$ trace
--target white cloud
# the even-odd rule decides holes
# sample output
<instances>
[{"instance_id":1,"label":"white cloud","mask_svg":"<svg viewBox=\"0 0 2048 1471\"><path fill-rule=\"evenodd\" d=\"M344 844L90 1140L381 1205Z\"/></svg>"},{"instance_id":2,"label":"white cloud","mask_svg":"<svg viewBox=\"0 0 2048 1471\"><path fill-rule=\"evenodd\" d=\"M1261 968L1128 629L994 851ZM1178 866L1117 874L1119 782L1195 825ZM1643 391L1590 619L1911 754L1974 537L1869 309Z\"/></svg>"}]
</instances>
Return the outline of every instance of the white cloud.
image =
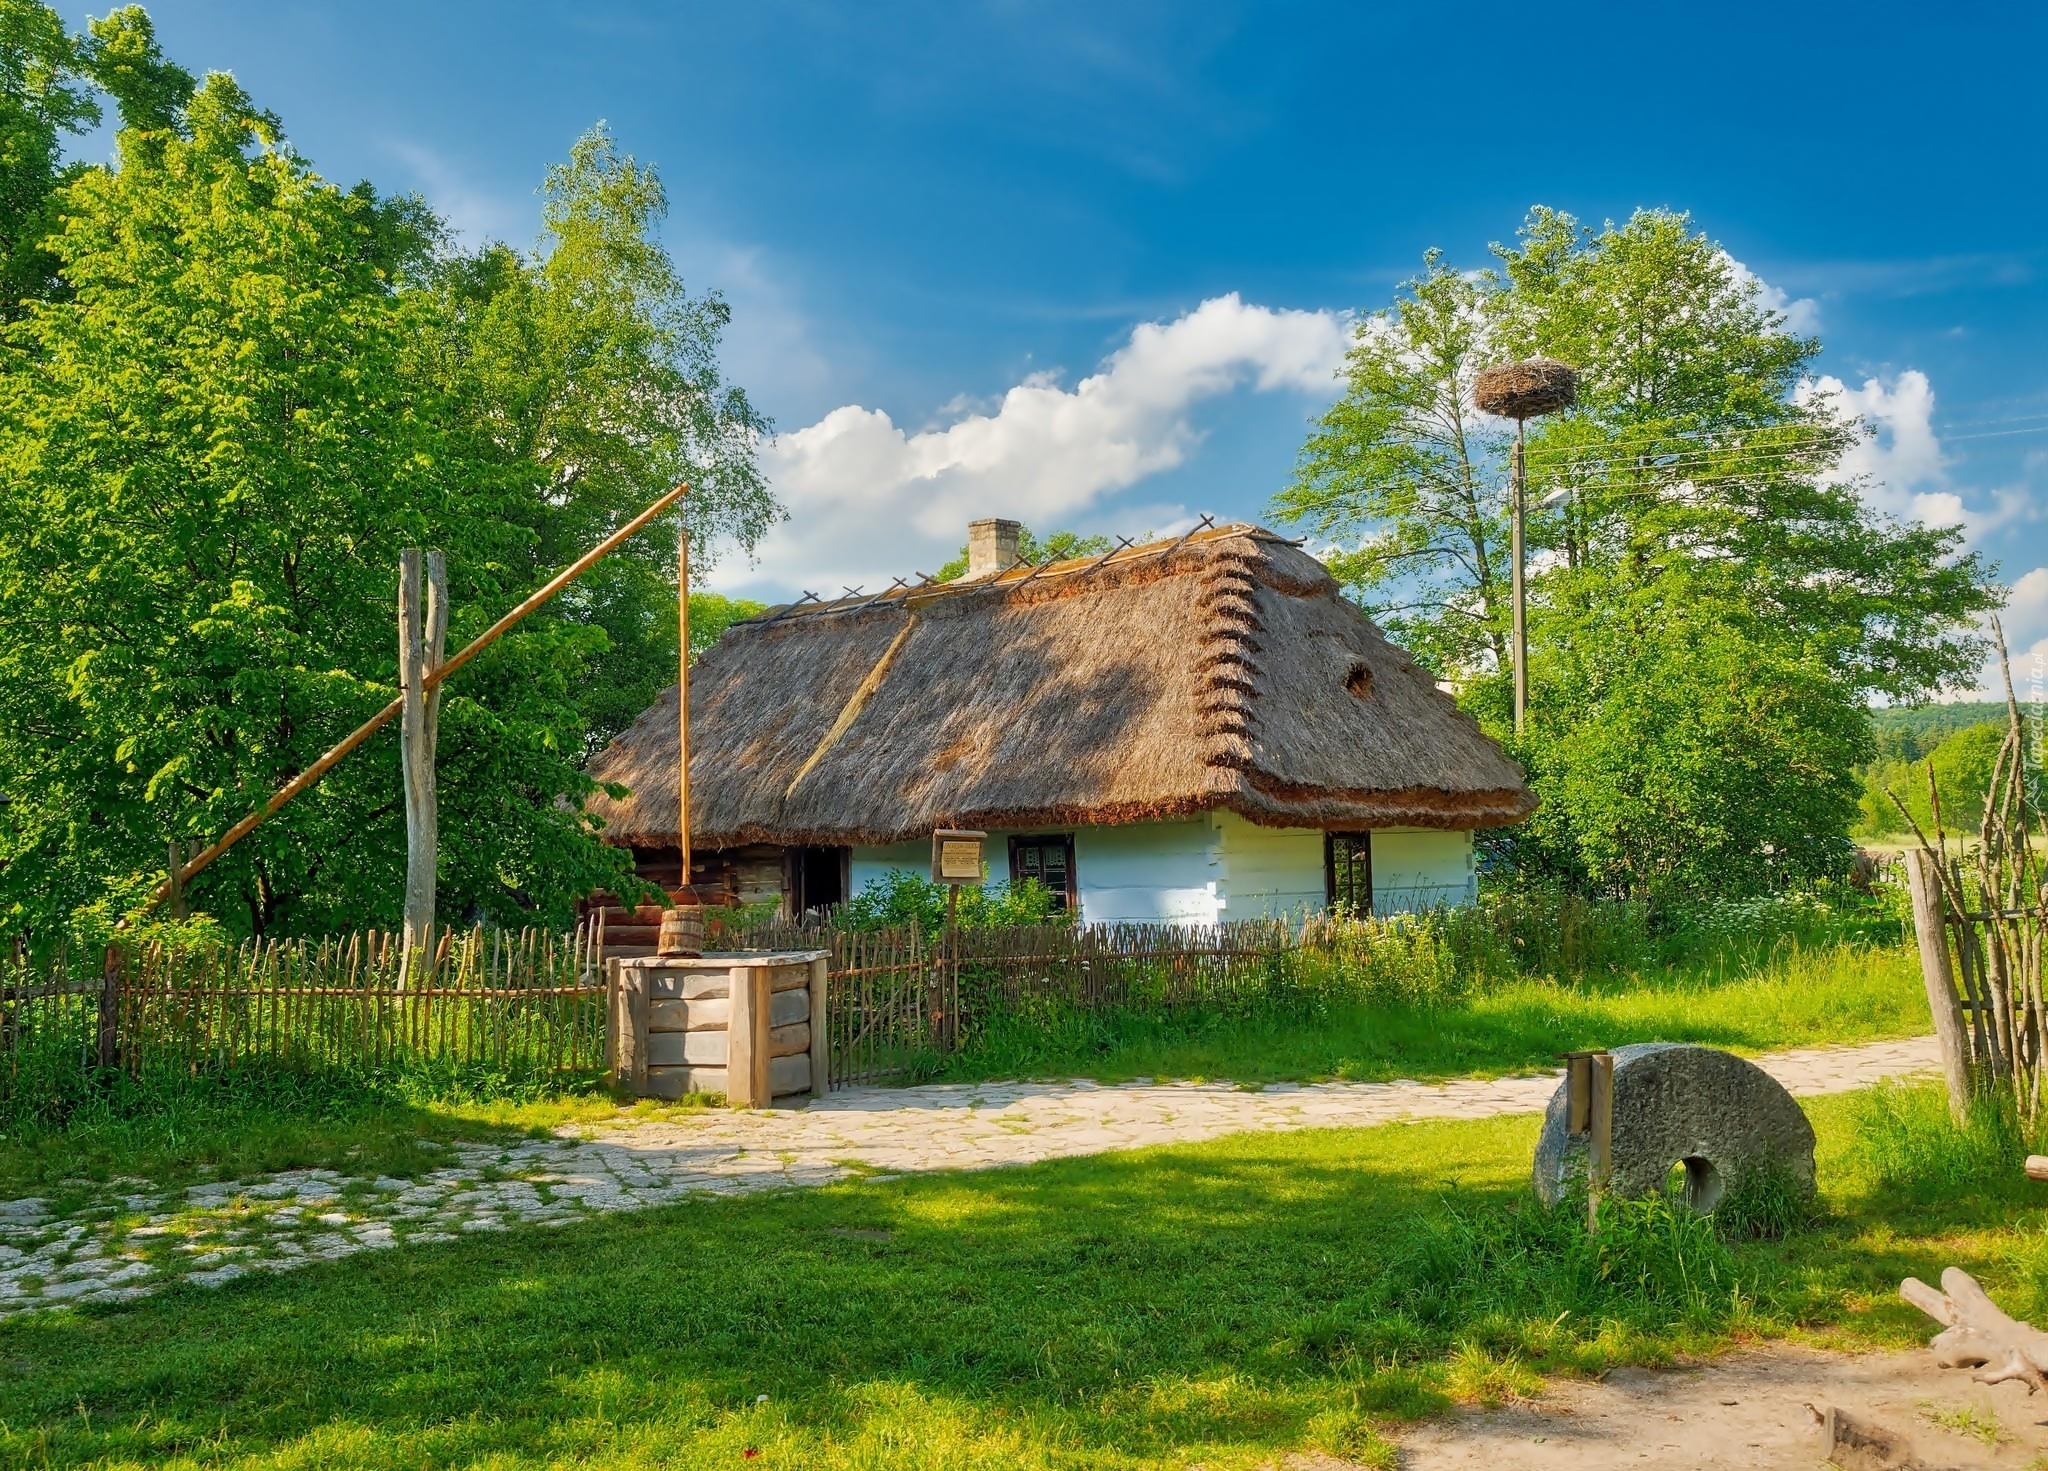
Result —
<instances>
[{"instance_id":1,"label":"white cloud","mask_svg":"<svg viewBox=\"0 0 2048 1471\"><path fill-rule=\"evenodd\" d=\"M1820 325L1820 305L1814 298L1791 298L1786 291L1763 280L1742 262L1724 252L1724 256L1739 283L1756 282L1758 302L1769 310L1783 314L1785 331L1800 335L1809 335L1817 331Z\"/></svg>"},{"instance_id":2,"label":"white cloud","mask_svg":"<svg viewBox=\"0 0 2048 1471\"><path fill-rule=\"evenodd\" d=\"M435 150L409 140L385 139L382 146L410 171L421 194L464 243L474 249L489 240L512 241L532 235L539 227L538 205L530 190L514 197L478 185L476 171L452 163Z\"/></svg>"},{"instance_id":3,"label":"white cloud","mask_svg":"<svg viewBox=\"0 0 2048 1471\"><path fill-rule=\"evenodd\" d=\"M1867 378L1859 388L1850 388L1840 379L1825 375L1799 391L1803 402L1818 397L1830 397L1843 412L1861 418L1871 431L1842 458L1842 473L1865 478L1867 496L1875 506L1892 514L1939 525L1968 525L1971 514L1948 482L1946 465L1932 421L1936 397L1926 374L1909 368L1888 383L1876 378Z\"/></svg>"},{"instance_id":4,"label":"white cloud","mask_svg":"<svg viewBox=\"0 0 2048 1471\"><path fill-rule=\"evenodd\" d=\"M764 468L790 516L760 546L756 570L730 563L713 580L729 588L805 586L832 593L844 585L878 586L917 567L928 572L955 553L970 518L1003 514L1045 530L1100 512L1105 497L1184 462L1202 440L1191 413L1200 402L1243 389L1332 397L1347 341L1347 321L1338 313L1272 309L1245 303L1234 293L1210 300L1169 323L1142 323L1098 371L1066 390L1051 374L1037 373L1005 392L998 406L920 432L907 432L882 411L848 404L777 440L763 456ZM1129 530L1164 529L1185 511L1157 505L1122 509L1115 519Z\"/></svg>"},{"instance_id":5,"label":"white cloud","mask_svg":"<svg viewBox=\"0 0 2048 1471\"><path fill-rule=\"evenodd\" d=\"M2036 567L2011 584L2009 603L2000 616L2009 652L2014 691L2020 701L2048 711L2048 567ZM1978 697L2004 698L2003 680L1994 652L1986 664Z\"/></svg>"}]
</instances>

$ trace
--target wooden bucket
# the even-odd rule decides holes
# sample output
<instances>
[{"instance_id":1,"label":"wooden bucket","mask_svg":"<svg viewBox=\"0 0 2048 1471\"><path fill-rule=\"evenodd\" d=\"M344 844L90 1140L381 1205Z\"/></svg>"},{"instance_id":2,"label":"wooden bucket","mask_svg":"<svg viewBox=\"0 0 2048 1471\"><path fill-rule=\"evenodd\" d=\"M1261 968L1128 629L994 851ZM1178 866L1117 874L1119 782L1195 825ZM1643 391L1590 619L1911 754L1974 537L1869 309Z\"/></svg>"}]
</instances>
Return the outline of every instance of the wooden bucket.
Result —
<instances>
[{"instance_id":1,"label":"wooden bucket","mask_svg":"<svg viewBox=\"0 0 2048 1471\"><path fill-rule=\"evenodd\" d=\"M704 936L704 913L701 906L692 905L666 909L662 913L658 937L658 953L662 956L696 958L702 955Z\"/></svg>"}]
</instances>

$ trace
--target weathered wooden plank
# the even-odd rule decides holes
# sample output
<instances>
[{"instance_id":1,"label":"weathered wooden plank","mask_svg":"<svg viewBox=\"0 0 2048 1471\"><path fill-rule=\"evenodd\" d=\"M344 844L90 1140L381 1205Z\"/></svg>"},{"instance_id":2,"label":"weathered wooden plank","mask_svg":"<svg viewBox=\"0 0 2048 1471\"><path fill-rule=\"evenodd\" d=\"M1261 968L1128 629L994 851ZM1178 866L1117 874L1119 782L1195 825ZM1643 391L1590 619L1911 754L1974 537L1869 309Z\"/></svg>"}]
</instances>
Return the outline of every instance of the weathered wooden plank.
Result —
<instances>
[{"instance_id":1,"label":"weathered wooden plank","mask_svg":"<svg viewBox=\"0 0 2048 1471\"><path fill-rule=\"evenodd\" d=\"M810 1058L811 1090L814 1097L824 1098L829 1088L829 1060L831 1045L828 1023L827 1003L830 977L830 960L821 956L810 964L807 992L808 1009L812 1035Z\"/></svg>"},{"instance_id":2,"label":"weathered wooden plank","mask_svg":"<svg viewBox=\"0 0 2048 1471\"><path fill-rule=\"evenodd\" d=\"M729 1023L731 999L722 995L691 1000L675 999L654 999L650 1001L650 1031L675 1031L724 1030Z\"/></svg>"},{"instance_id":3,"label":"weathered wooden plank","mask_svg":"<svg viewBox=\"0 0 2048 1471\"><path fill-rule=\"evenodd\" d=\"M768 1086L773 1097L784 1097L811 1092L811 1058L806 1054L773 1058L769 1065Z\"/></svg>"},{"instance_id":4,"label":"weathered wooden plank","mask_svg":"<svg viewBox=\"0 0 2048 1471\"><path fill-rule=\"evenodd\" d=\"M767 1026L769 967L735 963L730 970L732 1008L728 1031L727 1101L734 1107L764 1107L771 1100Z\"/></svg>"},{"instance_id":5,"label":"weathered wooden plank","mask_svg":"<svg viewBox=\"0 0 2048 1471\"><path fill-rule=\"evenodd\" d=\"M768 1036L768 1051L771 1059L786 1057L800 1053L808 1055L811 1045L811 1027L806 1021L771 1029Z\"/></svg>"},{"instance_id":6,"label":"weathered wooden plank","mask_svg":"<svg viewBox=\"0 0 2048 1471\"><path fill-rule=\"evenodd\" d=\"M648 1058L650 1068L685 1065L700 1066L726 1066L729 1060L728 1034L724 1030L687 1032L683 1031L650 1032L648 1039Z\"/></svg>"},{"instance_id":7,"label":"weathered wooden plank","mask_svg":"<svg viewBox=\"0 0 2048 1471\"><path fill-rule=\"evenodd\" d=\"M775 992L770 996L769 1013L769 1026L774 1027L786 1026L808 1019L811 1013L811 999L808 987L800 990Z\"/></svg>"},{"instance_id":8,"label":"weathered wooden plank","mask_svg":"<svg viewBox=\"0 0 2048 1471\"><path fill-rule=\"evenodd\" d=\"M729 977L725 968L713 973L677 970L660 970L642 967L643 973L650 975L650 995L656 998L693 1000L727 996L729 992Z\"/></svg>"},{"instance_id":9,"label":"weathered wooden plank","mask_svg":"<svg viewBox=\"0 0 2048 1471\"><path fill-rule=\"evenodd\" d=\"M723 1094L727 1092L727 1072L725 1068L675 1066L649 1069L644 1096L669 1099L676 1099L687 1093L702 1093Z\"/></svg>"},{"instance_id":10,"label":"weathered wooden plank","mask_svg":"<svg viewBox=\"0 0 2048 1471\"><path fill-rule=\"evenodd\" d=\"M1966 1118L1972 1089L1970 1064L1943 919L1944 901L1933 855L1918 849L1906 853L1906 866L1923 973L1923 982L1941 1054L1951 1114L1959 1123Z\"/></svg>"}]
</instances>

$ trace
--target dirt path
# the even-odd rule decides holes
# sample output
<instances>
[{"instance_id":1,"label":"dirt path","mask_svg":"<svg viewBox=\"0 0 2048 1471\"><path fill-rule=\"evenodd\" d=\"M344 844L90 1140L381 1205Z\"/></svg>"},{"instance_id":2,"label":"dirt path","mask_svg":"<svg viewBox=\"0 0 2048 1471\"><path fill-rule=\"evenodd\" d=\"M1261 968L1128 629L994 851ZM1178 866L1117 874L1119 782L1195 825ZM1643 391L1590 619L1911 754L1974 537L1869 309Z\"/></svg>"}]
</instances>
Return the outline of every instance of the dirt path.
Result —
<instances>
[{"instance_id":1,"label":"dirt path","mask_svg":"<svg viewBox=\"0 0 2048 1471\"><path fill-rule=\"evenodd\" d=\"M1664 1370L1619 1369L1596 1383L1556 1381L1541 1400L1528 1405L1456 1414L1402 1436L1406 1471L1565 1471L1605 1471L1653 1466L1660 1471L1730 1471L1751 1468L1823 1471L1819 1430L1807 1405L1841 1409L1905 1437L1926 1468L2035 1468L2048 1466L2048 1401L2017 1384L1980 1386L1964 1371L1938 1369L1928 1351L1850 1356L1786 1346L1730 1354L1698 1367Z\"/></svg>"}]
</instances>

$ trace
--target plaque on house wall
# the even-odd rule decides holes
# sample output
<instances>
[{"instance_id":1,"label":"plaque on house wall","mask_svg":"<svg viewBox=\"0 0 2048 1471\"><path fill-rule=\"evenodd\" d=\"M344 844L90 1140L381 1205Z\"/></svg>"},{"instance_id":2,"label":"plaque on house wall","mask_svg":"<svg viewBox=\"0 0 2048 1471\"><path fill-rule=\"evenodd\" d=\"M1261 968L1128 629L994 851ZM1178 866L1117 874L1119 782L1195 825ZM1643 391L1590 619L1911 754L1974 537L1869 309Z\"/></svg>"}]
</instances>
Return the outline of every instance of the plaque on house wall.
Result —
<instances>
[{"instance_id":1,"label":"plaque on house wall","mask_svg":"<svg viewBox=\"0 0 2048 1471\"><path fill-rule=\"evenodd\" d=\"M982 883L984 870L983 845L987 835L984 831L934 830L931 878L934 883L957 885Z\"/></svg>"}]
</instances>

